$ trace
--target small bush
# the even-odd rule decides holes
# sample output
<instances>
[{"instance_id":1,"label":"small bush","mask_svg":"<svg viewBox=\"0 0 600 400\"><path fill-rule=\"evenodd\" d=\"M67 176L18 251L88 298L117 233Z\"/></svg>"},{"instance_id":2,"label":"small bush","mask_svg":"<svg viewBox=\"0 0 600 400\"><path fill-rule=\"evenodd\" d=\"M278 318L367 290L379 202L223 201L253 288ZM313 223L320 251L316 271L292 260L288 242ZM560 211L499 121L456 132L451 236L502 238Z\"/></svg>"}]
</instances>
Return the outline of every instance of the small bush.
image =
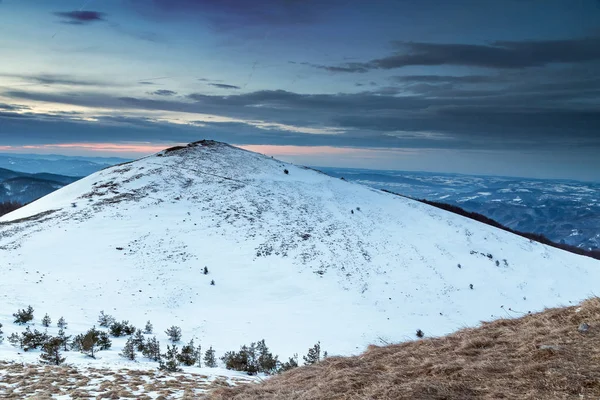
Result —
<instances>
[{"instance_id":1,"label":"small bush","mask_svg":"<svg viewBox=\"0 0 600 400\"><path fill-rule=\"evenodd\" d=\"M120 356L129 360L134 361L136 357L135 348L136 346L132 337L129 337L127 341L121 352L122 353L119 353Z\"/></svg>"},{"instance_id":2,"label":"small bush","mask_svg":"<svg viewBox=\"0 0 600 400\"><path fill-rule=\"evenodd\" d=\"M168 329L165 332L169 338L169 340L173 343L179 342L181 339L182 334L181 333L181 328L176 326L173 326Z\"/></svg>"},{"instance_id":3,"label":"small bush","mask_svg":"<svg viewBox=\"0 0 600 400\"><path fill-rule=\"evenodd\" d=\"M159 360L159 369L164 371L171 372L177 372L181 371L180 365L178 359L178 350L175 345L171 346L167 345L167 352L164 354L162 354Z\"/></svg>"},{"instance_id":4,"label":"small bush","mask_svg":"<svg viewBox=\"0 0 600 400\"><path fill-rule=\"evenodd\" d=\"M142 351L143 356L153 361L158 362L161 358L159 341L154 337L147 340L143 350Z\"/></svg>"},{"instance_id":5,"label":"small bush","mask_svg":"<svg viewBox=\"0 0 600 400\"><path fill-rule=\"evenodd\" d=\"M211 346L208 350L206 350L204 357L204 362L206 367L213 368L217 367L217 361L215 356L215 352Z\"/></svg>"},{"instance_id":6,"label":"small bush","mask_svg":"<svg viewBox=\"0 0 600 400\"><path fill-rule=\"evenodd\" d=\"M289 173L290 172L286 169L284 169L284 174L288 175Z\"/></svg>"},{"instance_id":7,"label":"small bush","mask_svg":"<svg viewBox=\"0 0 600 400\"><path fill-rule=\"evenodd\" d=\"M110 334L114 337L129 336L134 334L137 329L126 320L124 320L120 322L115 321L110 325L109 330Z\"/></svg>"},{"instance_id":8,"label":"small bush","mask_svg":"<svg viewBox=\"0 0 600 400\"><path fill-rule=\"evenodd\" d=\"M14 346L18 347L22 347L22 339L20 335L14 332L12 334L7 337L8 341Z\"/></svg>"},{"instance_id":9,"label":"small bush","mask_svg":"<svg viewBox=\"0 0 600 400\"><path fill-rule=\"evenodd\" d=\"M416 332L416 336L419 338L423 338L425 334L424 333L421 329L418 329Z\"/></svg>"},{"instance_id":10,"label":"small bush","mask_svg":"<svg viewBox=\"0 0 600 400\"><path fill-rule=\"evenodd\" d=\"M51 319L48 314L45 314L45 315L42 320L42 324L44 327L48 327L50 326L52 322Z\"/></svg>"},{"instance_id":11,"label":"small bush","mask_svg":"<svg viewBox=\"0 0 600 400\"><path fill-rule=\"evenodd\" d=\"M147 334L152 334L153 332L153 326L150 321L147 321L147 322L144 329L144 333Z\"/></svg>"},{"instance_id":12,"label":"small bush","mask_svg":"<svg viewBox=\"0 0 600 400\"><path fill-rule=\"evenodd\" d=\"M61 344L64 351L68 351L69 349L71 335L66 335L63 329L61 328L60 328L57 336L60 340L61 338Z\"/></svg>"},{"instance_id":13,"label":"small bush","mask_svg":"<svg viewBox=\"0 0 600 400\"><path fill-rule=\"evenodd\" d=\"M106 332L100 331L94 327L84 334L77 335L73 341L73 348L95 359L95 354L97 351L110 349L112 344Z\"/></svg>"},{"instance_id":14,"label":"small bush","mask_svg":"<svg viewBox=\"0 0 600 400\"><path fill-rule=\"evenodd\" d=\"M205 266L203 270L204 275L207 275L209 272L208 268Z\"/></svg>"},{"instance_id":15,"label":"small bush","mask_svg":"<svg viewBox=\"0 0 600 400\"><path fill-rule=\"evenodd\" d=\"M136 350L141 352L144 350L145 344L145 339L143 335L141 330L138 329L134 335L131 338L133 342L134 346Z\"/></svg>"},{"instance_id":16,"label":"small bush","mask_svg":"<svg viewBox=\"0 0 600 400\"><path fill-rule=\"evenodd\" d=\"M212 279L210 284L213 286L215 286L215 281L213 280Z\"/></svg>"},{"instance_id":17,"label":"small bush","mask_svg":"<svg viewBox=\"0 0 600 400\"><path fill-rule=\"evenodd\" d=\"M45 332L41 332L36 329L32 332L29 325L23 333L22 331L20 342L20 346L24 351L28 351L28 350L41 348L44 344L49 338L49 337Z\"/></svg>"},{"instance_id":18,"label":"small bush","mask_svg":"<svg viewBox=\"0 0 600 400\"><path fill-rule=\"evenodd\" d=\"M189 343L183 346L180 353L178 354L177 358L180 364L187 366L192 366L196 364L198 360L198 354L194 345L193 338Z\"/></svg>"},{"instance_id":19,"label":"small bush","mask_svg":"<svg viewBox=\"0 0 600 400\"><path fill-rule=\"evenodd\" d=\"M260 372L269 374L277 371L278 357L271 354L264 340L254 343L249 346L243 345L238 352L232 351L226 352L224 356L220 358L224 362L227 369L246 372L249 374L254 374Z\"/></svg>"},{"instance_id":20,"label":"small bush","mask_svg":"<svg viewBox=\"0 0 600 400\"><path fill-rule=\"evenodd\" d=\"M2 343L3 339L3 333L2 329L1 329L3 325L0 322L0 344Z\"/></svg>"},{"instance_id":21,"label":"small bush","mask_svg":"<svg viewBox=\"0 0 600 400\"><path fill-rule=\"evenodd\" d=\"M310 365L315 364L321 361L321 349L320 342L317 342L313 347L309 348L308 352L306 356L303 356L304 364L305 365Z\"/></svg>"},{"instance_id":22,"label":"small bush","mask_svg":"<svg viewBox=\"0 0 600 400\"><path fill-rule=\"evenodd\" d=\"M57 327L60 329L66 329L68 324L67 323L63 317L61 316L58 321L57 323Z\"/></svg>"},{"instance_id":23,"label":"small bush","mask_svg":"<svg viewBox=\"0 0 600 400\"><path fill-rule=\"evenodd\" d=\"M298 359L298 354L294 354L294 356L289 358L290 359L286 362L281 364L279 369L278 372L282 373L298 367L299 366Z\"/></svg>"},{"instance_id":24,"label":"small bush","mask_svg":"<svg viewBox=\"0 0 600 400\"><path fill-rule=\"evenodd\" d=\"M54 365L58 365L62 364L65 360L61 353L62 343L62 339L58 337L49 338L42 346L42 353L40 356L40 361L44 364Z\"/></svg>"},{"instance_id":25,"label":"small bush","mask_svg":"<svg viewBox=\"0 0 600 400\"><path fill-rule=\"evenodd\" d=\"M108 314L105 314L104 311L101 311L98 319L98 323L100 327L104 327L107 328L109 327L116 321L114 317Z\"/></svg>"},{"instance_id":26,"label":"small bush","mask_svg":"<svg viewBox=\"0 0 600 400\"><path fill-rule=\"evenodd\" d=\"M13 314L14 319L14 323L21 325L23 325L33 320L33 315L34 309L30 306L28 306L27 309L18 310L17 312Z\"/></svg>"}]
</instances>

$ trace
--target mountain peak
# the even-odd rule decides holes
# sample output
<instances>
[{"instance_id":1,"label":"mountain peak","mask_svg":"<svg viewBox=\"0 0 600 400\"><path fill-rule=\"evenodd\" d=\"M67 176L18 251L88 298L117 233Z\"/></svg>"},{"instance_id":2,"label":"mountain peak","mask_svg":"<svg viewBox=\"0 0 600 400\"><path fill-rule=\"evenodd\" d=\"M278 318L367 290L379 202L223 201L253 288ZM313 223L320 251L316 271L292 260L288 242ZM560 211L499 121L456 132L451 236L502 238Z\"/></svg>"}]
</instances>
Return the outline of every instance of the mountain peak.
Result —
<instances>
[{"instance_id":1,"label":"mountain peak","mask_svg":"<svg viewBox=\"0 0 600 400\"><path fill-rule=\"evenodd\" d=\"M525 313L561 303L580 301L594 290L600 276L598 261L563 252L442 210L218 142L201 141L163 151L143 159L105 169L72 184L0 219L0 248L3 254L0 275L20 285L0 287L11 305L0 303L7 310L30 304L79 323L93 322L100 310L112 310L115 315L141 326L149 319L163 330L173 324L181 326L185 337L195 336L205 346L213 346L218 353L237 348L240 344L264 338L278 355L302 353L319 339L332 354L351 354L378 340L393 342L413 337L417 328L429 335L439 335L492 318ZM51 289L60 295L49 298L42 293Z\"/></svg>"}]
</instances>

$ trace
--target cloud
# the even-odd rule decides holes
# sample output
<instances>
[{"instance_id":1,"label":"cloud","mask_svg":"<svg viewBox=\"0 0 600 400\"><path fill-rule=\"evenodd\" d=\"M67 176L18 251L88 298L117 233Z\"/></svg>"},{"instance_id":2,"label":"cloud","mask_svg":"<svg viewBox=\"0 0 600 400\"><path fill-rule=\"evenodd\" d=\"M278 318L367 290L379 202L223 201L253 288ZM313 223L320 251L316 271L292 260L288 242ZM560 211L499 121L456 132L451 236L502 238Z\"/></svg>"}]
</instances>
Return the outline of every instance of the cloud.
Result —
<instances>
[{"instance_id":1,"label":"cloud","mask_svg":"<svg viewBox=\"0 0 600 400\"><path fill-rule=\"evenodd\" d=\"M558 40L520 41L497 41L487 45L471 44L455 44L395 41L394 45L399 50L393 55L361 63L346 63L334 66L320 65L311 66L333 72L362 73L378 69L385 70L398 69L411 66L440 66L445 65L475 67L497 69L518 69L543 66L556 63L580 63L600 60L600 36Z\"/></svg>"},{"instance_id":2,"label":"cloud","mask_svg":"<svg viewBox=\"0 0 600 400\"><path fill-rule=\"evenodd\" d=\"M360 92L344 93L299 93L283 90L262 90L244 93L234 91L222 94L193 93L178 97L158 95L154 97L112 95L92 89L79 91L75 90L51 93L42 91L16 90L0 93L0 97L8 104L14 103L60 105L58 109L68 109L68 105L87 108L86 115L101 124L136 126L156 133L158 137L166 138L168 129L228 132L226 139L237 138L234 143L240 143L241 137L256 144L323 145L377 147L403 147L536 149L586 146L600 150L600 114L597 110L600 103L600 62L549 69L500 70L490 74L456 75L438 75L416 74L392 77L386 85L371 87L368 80L361 82ZM94 115L94 110L110 110L112 118ZM138 119L127 118L133 112ZM7 108L7 112L23 112ZM148 116L145 120L139 119L139 115Z\"/></svg>"},{"instance_id":3,"label":"cloud","mask_svg":"<svg viewBox=\"0 0 600 400\"><path fill-rule=\"evenodd\" d=\"M71 11L67 12L56 12L53 14L62 18L61 22L67 24L80 25L89 24L98 21L105 21L105 14L101 12L93 11Z\"/></svg>"},{"instance_id":4,"label":"cloud","mask_svg":"<svg viewBox=\"0 0 600 400\"><path fill-rule=\"evenodd\" d=\"M173 96L177 94L177 92L169 90L163 89L159 90L157 90L153 92L148 93L150 94L160 96Z\"/></svg>"},{"instance_id":5,"label":"cloud","mask_svg":"<svg viewBox=\"0 0 600 400\"><path fill-rule=\"evenodd\" d=\"M184 17L194 18L203 17L212 23L213 27L219 30L243 28L249 26L288 26L294 24L311 24L319 20L324 11L329 10L338 5L344 5L348 0L264 0L260 1L228 0L129 0L129 3L141 13L157 18Z\"/></svg>"},{"instance_id":6,"label":"cloud","mask_svg":"<svg viewBox=\"0 0 600 400\"><path fill-rule=\"evenodd\" d=\"M241 87L233 85L217 83L209 83L210 86L216 87L222 89L241 89Z\"/></svg>"}]
</instances>

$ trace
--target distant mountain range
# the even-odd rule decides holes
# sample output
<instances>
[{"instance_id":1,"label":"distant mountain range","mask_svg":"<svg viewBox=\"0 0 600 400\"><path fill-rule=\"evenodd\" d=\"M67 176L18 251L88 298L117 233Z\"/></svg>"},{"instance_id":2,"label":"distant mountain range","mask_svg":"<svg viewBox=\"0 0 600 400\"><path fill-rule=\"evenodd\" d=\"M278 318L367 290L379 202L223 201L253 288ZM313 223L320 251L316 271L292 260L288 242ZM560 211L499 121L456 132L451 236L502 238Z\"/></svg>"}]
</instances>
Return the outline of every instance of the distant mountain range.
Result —
<instances>
[{"instance_id":1,"label":"distant mountain range","mask_svg":"<svg viewBox=\"0 0 600 400\"><path fill-rule=\"evenodd\" d=\"M543 180L523 178L474 176L455 174L397 171L388 171L319 167L318 169L330 175L361 183L379 189L383 189L418 199L422 199L456 205L468 211L480 213L514 230L542 234L555 242L569 244L589 250L600 248L600 183L557 180Z\"/></svg>"},{"instance_id":2,"label":"distant mountain range","mask_svg":"<svg viewBox=\"0 0 600 400\"><path fill-rule=\"evenodd\" d=\"M0 153L0 168L23 172L33 174L42 172L70 176L86 176L105 168L129 160L120 158L82 157L78 157L55 155L17 154Z\"/></svg>"},{"instance_id":3,"label":"distant mountain range","mask_svg":"<svg viewBox=\"0 0 600 400\"><path fill-rule=\"evenodd\" d=\"M79 177L75 177L46 173L40 173L32 174L0 168L0 203L5 202L17 202L23 204L33 201L80 179Z\"/></svg>"}]
</instances>

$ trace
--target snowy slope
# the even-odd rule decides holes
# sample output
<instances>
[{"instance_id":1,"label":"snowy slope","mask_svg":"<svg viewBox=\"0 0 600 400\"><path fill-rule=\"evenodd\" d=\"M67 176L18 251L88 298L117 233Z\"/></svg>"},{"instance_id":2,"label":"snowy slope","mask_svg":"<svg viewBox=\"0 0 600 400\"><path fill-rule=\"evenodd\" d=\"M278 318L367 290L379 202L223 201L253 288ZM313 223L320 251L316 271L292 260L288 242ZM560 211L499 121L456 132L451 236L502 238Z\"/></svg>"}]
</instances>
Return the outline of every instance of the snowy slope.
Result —
<instances>
[{"instance_id":1,"label":"snowy slope","mask_svg":"<svg viewBox=\"0 0 600 400\"><path fill-rule=\"evenodd\" d=\"M410 340L418 328L430 337L497 317L516 316L548 306L571 304L594 294L600 280L600 262L563 252L429 206L216 142L203 142L103 170L55 192L0 219L0 317L5 335L15 329L10 314L31 303L39 320L46 311L56 320L62 314L76 331L93 325L101 309L141 327L150 318L163 341L163 331L172 324L182 326L185 341L193 337L206 348L212 344L218 355L264 337L271 349L282 357L303 352L318 340L331 355L356 353L372 342ZM0 346L0 357L9 357L15 350L5 341ZM208 276L201 271L207 265Z\"/></svg>"}]
</instances>

